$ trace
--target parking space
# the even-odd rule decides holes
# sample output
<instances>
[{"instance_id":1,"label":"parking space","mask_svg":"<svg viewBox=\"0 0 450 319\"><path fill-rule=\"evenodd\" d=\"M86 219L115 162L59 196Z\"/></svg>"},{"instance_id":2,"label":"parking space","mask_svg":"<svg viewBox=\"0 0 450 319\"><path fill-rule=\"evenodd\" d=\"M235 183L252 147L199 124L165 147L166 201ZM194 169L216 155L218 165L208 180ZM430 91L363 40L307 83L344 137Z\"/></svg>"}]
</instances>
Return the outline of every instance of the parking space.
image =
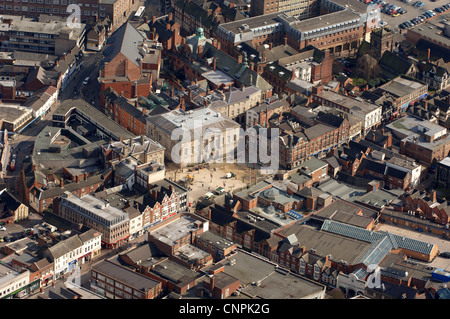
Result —
<instances>
[{"instance_id":1,"label":"parking space","mask_svg":"<svg viewBox=\"0 0 450 319\"><path fill-rule=\"evenodd\" d=\"M409 21L422 15L426 12L430 10L434 11L435 8L440 7L446 5L450 3L450 1L446 0L439 0L435 1L429 0L419 0L421 1L413 0L374 0L374 2L366 3L368 5L376 3L380 5L384 2L387 6L394 5L398 8L403 8L407 12L396 16L391 15L381 11L381 20L391 27L395 31L399 30L399 25L405 21ZM423 6L414 6L415 2L419 2L423 3ZM385 6L380 8L383 9ZM446 11L449 12L450 10Z\"/></svg>"},{"instance_id":2,"label":"parking space","mask_svg":"<svg viewBox=\"0 0 450 319\"><path fill-rule=\"evenodd\" d=\"M17 223L5 224L7 225L1 225L0 232L0 245L7 243L7 238L13 241L24 237L24 234L29 234L26 229L30 229L34 226L42 222L42 217L36 213L32 213L27 220L21 221Z\"/></svg>"}]
</instances>

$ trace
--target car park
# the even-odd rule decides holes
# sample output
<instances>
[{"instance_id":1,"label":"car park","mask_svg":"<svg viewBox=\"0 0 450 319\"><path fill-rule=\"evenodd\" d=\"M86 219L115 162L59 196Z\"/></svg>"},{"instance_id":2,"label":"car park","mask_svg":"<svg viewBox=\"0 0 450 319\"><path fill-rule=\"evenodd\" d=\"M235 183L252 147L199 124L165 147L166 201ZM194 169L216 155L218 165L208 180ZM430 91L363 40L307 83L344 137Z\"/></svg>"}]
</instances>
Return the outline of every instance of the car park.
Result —
<instances>
[{"instance_id":1,"label":"car park","mask_svg":"<svg viewBox=\"0 0 450 319\"><path fill-rule=\"evenodd\" d=\"M441 252L439 256L445 258L450 258L450 252L443 252L442 254Z\"/></svg>"}]
</instances>

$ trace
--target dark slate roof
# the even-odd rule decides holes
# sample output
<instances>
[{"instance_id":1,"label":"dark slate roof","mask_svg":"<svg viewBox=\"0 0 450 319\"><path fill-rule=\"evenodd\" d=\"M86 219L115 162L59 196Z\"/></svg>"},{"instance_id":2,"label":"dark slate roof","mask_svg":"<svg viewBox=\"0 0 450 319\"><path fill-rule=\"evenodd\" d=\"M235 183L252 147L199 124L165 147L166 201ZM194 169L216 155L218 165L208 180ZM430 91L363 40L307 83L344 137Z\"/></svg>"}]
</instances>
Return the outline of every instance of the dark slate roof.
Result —
<instances>
[{"instance_id":1,"label":"dark slate roof","mask_svg":"<svg viewBox=\"0 0 450 319\"><path fill-rule=\"evenodd\" d=\"M0 215L5 212L11 210L11 211L15 211L22 203L16 198L13 195L6 191L3 191L0 195Z\"/></svg>"},{"instance_id":2,"label":"dark slate roof","mask_svg":"<svg viewBox=\"0 0 450 319\"><path fill-rule=\"evenodd\" d=\"M231 212L228 212L218 207L214 206L212 207L211 208L211 222L218 225L223 226L224 226L234 221L235 219L231 214Z\"/></svg>"},{"instance_id":3,"label":"dark slate roof","mask_svg":"<svg viewBox=\"0 0 450 319\"><path fill-rule=\"evenodd\" d=\"M380 163L370 159L364 158L361 163L360 167L363 168L365 168L371 171L384 175L386 171L386 167L387 167L385 163Z\"/></svg>"},{"instance_id":4,"label":"dark slate roof","mask_svg":"<svg viewBox=\"0 0 450 319\"><path fill-rule=\"evenodd\" d=\"M167 28L167 24L170 24L171 26L176 22L173 20L169 20L168 16L164 17L166 18L162 18L156 19L155 23L154 24L152 20L149 21L148 26L151 32L154 28L157 34L158 34L159 40L166 41L170 39L174 35L174 31L171 31L173 30Z\"/></svg>"},{"instance_id":5,"label":"dark slate roof","mask_svg":"<svg viewBox=\"0 0 450 319\"><path fill-rule=\"evenodd\" d=\"M265 68L265 71L272 74L274 76L278 78L284 82L289 82L292 76L292 71L287 69L282 66L277 63L279 62L274 62L272 63L268 63Z\"/></svg>"},{"instance_id":6,"label":"dark slate roof","mask_svg":"<svg viewBox=\"0 0 450 319\"><path fill-rule=\"evenodd\" d=\"M391 167L387 167L386 175L400 179L405 179L409 173L405 171L402 171L398 169Z\"/></svg>"},{"instance_id":7,"label":"dark slate roof","mask_svg":"<svg viewBox=\"0 0 450 319\"><path fill-rule=\"evenodd\" d=\"M383 55L379 61L380 65L385 68L391 72L398 74L406 74L411 67L413 63L409 61L404 58L397 55L389 51L385 51Z\"/></svg>"},{"instance_id":8,"label":"dark slate roof","mask_svg":"<svg viewBox=\"0 0 450 319\"><path fill-rule=\"evenodd\" d=\"M121 107L121 108L133 117L145 124L146 122L146 117L141 111L128 101L125 97L121 96L118 97L118 98L114 100L114 103Z\"/></svg>"},{"instance_id":9,"label":"dark slate roof","mask_svg":"<svg viewBox=\"0 0 450 319\"><path fill-rule=\"evenodd\" d=\"M372 130L370 130L366 136L365 139L370 141L380 146L383 146L387 138L388 137L376 131Z\"/></svg>"},{"instance_id":10,"label":"dark slate roof","mask_svg":"<svg viewBox=\"0 0 450 319\"><path fill-rule=\"evenodd\" d=\"M108 38L105 49L103 53L103 62L110 62L118 53L122 53L126 57L135 64L138 64L137 59L141 58L141 54L139 53L138 48L136 43L144 40L145 36L134 27L131 23L127 22L118 29Z\"/></svg>"},{"instance_id":11,"label":"dark slate roof","mask_svg":"<svg viewBox=\"0 0 450 319\"><path fill-rule=\"evenodd\" d=\"M192 16L196 21L201 22L202 25L214 31L218 27L219 23L212 15L208 15L208 11L203 8L199 5L193 1L187 0L180 0L173 3L174 7L179 7L184 12Z\"/></svg>"},{"instance_id":12,"label":"dark slate roof","mask_svg":"<svg viewBox=\"0 0 450 319\"><path fill-rule=\"evenodd\" d=\"M339 128L342 124L344 122L344 118L340 116L330 113L325 113L327 112L320 111L317 116L316 119L316 120L334 127Z\"/></svg>"}]
</instances>

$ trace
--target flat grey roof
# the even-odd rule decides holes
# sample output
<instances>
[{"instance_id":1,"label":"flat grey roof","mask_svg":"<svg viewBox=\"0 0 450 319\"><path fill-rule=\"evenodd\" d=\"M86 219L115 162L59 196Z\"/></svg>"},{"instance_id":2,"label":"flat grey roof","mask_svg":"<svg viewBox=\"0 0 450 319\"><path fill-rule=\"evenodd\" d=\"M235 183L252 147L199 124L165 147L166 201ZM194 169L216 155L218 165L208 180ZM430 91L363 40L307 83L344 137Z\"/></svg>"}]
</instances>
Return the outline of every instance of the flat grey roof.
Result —
<instances>
[{"instance_id":1,"label":"flat grey roof","mask_svg":"<svg viewBox=\"0 0 450 319\"><path fill-rule=\"evenodd\" d=\"M0 117L4 120L11 123L15 121L22 116L27 113L30 113L34 110L32 109L33 108L16 105L10 104L2 104L4 103L0 104Z\"/></svg>"},{"instance_id":2,"label":"flat grey roof","mask_svg":"<svg viewBox=\"0 0 450 319\"><path fill-rule=\"evenodd\" d=\"M50 23L44 22L35 21L31 18L27 18L22 16L2 15L3 19L12 19L11 25L4 23L0 23L0 30L5 31L11 30L12 31L17 31L39 33L52 34L57 35L62 32L73 32L72 38L78 37L85 29L85 24L80 24L80 28L70 28L66 25L66 21L51 21Z\"/></svg>"},{"instance_id":3,"label":"flat grey roof","mask_svg":"<svg viewBox=\"0 0 450 319\"><path fill-rule=\"evenodd\" d=\"M258 258L248 253L239 250L237 252L226 259L221 261L220 264L226 265L225 266L224 272L240 280L242 286L247 285L262 279L267 276L274 272L276 268L274 263L268 262L264 260ZM235 261L234 265L229 265L231 259Z\"/></svg>"},{"instance_id":4,"label":"flat grey roof","mask_svg":"<svg viewBox=\"0 0 450 319\"><path fill-rule=\"evenodd\" d=\"M308 299L316 297L318 294L325 293L325 286L294 274L277 270L266 277L262 279L260 285L249 285L242 290L243 293L251 295L253 298L274 299Z\"/></svg>"},{"instance_id":5,"label":"flat grey roof","mask_svg":"<svg viewBox=\"0 0 450 319\"><path fill-rule=\"evenodd\" d=\"M155 274L164 279L168 280L177 285L183 285L183 283L191 282L196 279L203 275L197 272L194 272L188 268L183 266L172 260L167 259L155 265L150 271L150 272Z\"/></svg>"},{"instance_id":6,"label":"flat grey roof","mask_svg":"<svg viewBox=\"0 0 450 319\"><path fill-rule=\"evenodd\" d=\"M330 13L316 17L291 23L291 27L301 32L305 32L327 27L341 23L344 23L351 20L360 21L361 19L359 15L349 10L343 10L339 11Z\"/></svg>"},{"instance_id":7,"label":"flat grey roof","mask_svg":"<svg viewBox=\"0 0 450 319\"><path fill-rule=\"evenodd\" d=\"M396 97L401 97L412 93L428 85L420 83L419 82L413 81L403 78L396 78L391 81L379 87L379 89L380 89L387 92Z\"/></svg>"},{"instance_id":8,"label":"flat grey roof","mask_svg":"<svg viewBox=\"0 0 450 319\"><path fill-rule=\"evenodd\" d=\"M277 17L285 14L277 12L253 17L241 20L225 23L220 24L220 27L228 31L230 31L236 34L240 33L242 25L246 24L251 29L273 24L279 23L283 22Z\"/></svg>"},{"instance_id":9,"label":"flat grey roof","mask_svg":"<svg viewBox=\"0 0 450 319\"><path fill-rule=\"evenodd\" d=\"M112 223L118 220L121 222L128 221L128 214L121 210L111 206L106 202L95 197L91 195L85 195L81 197L72 195L65 199L65 200L89 211L90 212L89 216L98 216L98 218L93 217L97 220L99 219ZM61 204L65 203L62 200Z\"/></svg>"},{"instance_id":10,"label":"flat grey roof","mask_svg":"<svg viewBox=\"0 0 450 319\"><path fill-rule=\"evenodd\" d=\"M328 100L337 104L342 105L351 110L358 108L363 112L370 112L376 109L380 109L380 106L364 101L358 100L338 93L326 90L323 90L322 92L316 95L321 98Z\"/></svg>"},{"instance_id":11,"label":"flat grey roof","mask_svg":"<svg viewBox=\"0 0 450 319\"><path fill-rule=\"evenodd\" d=\"M206 242L219 248L225 249L235 244L231 241L223 237L213 233L210 231L206 231L196 237Z\"/></svg>"},{"instance_id":12,"label":"flat grey roof","mask_svg":"<svg viewBox=\"0 0 450 319\"><path fill-rule=\"evenodd\" d=\"M438 26L429 22L425 22L425 23L418 25L417 25L412 28L408 30L408 33L416 33L420 35L421 35L424 40L430 40L441 43L444 46L448 49L450 46L450 40L443 32L442 28L438 28ZM435 19L436 20L437 20L444 17L444 15L440 15L440 17ZM435 5L438 6L440 5Z\"/></svg>"},{"instance_id":13,"label":"flat grey roof","mask_svg":"<svg viewBox=\"0 0 450 319\"><path fill-rule=\"evenodd\" d=\"M362 14L366 14L367 12L367 5L357 0L329 0L326 2L332 2L330 3L336 4L342 7L357 13Z\"/></svg>"},{"instance_id":14,"label":"flat grey roof","mask_svg":"<svg viewBox=\"0 0 450 319\"><path fill-rule=\"evenodd\" d=\"M96 271L124 284L142 292L146 292L154 288L160 284L160 282L140 274L130 269L128 269L113 262L106 260L104 260L92 266L92 270Z\"/></svg>"},{"instance_id":15,"label":"flat grey roof","mask_svg":"<svg viewBox=\"0 0 450 319\"><path fill-rule=\"evenodd\" d=\"M185 215L181 215L180 217L151 232L150 235L163 242L169 245L173 245L179 239L185 236L190 233L190 231L198 228L194 224L197 220L191 217Z\"/></svg>"},{"instance_id":16,"label":"flat grey roof","mask_svg":"<svg viewBox=\"0 0 450 319\"><path fill-rule=\"evenodd\" d=\"M316 255L323 256L331 255L334 261L344 260L351 264L358 260L361 255L366 252L370 245L366 242L361 241L346 237L333 234L320 230L313 229L305 225L295 224L279 231L278 232L279 234L286 237L294 233L302 246L306 246L307 250L314 249L316 250Z\"/></svg>"}]
</instances>

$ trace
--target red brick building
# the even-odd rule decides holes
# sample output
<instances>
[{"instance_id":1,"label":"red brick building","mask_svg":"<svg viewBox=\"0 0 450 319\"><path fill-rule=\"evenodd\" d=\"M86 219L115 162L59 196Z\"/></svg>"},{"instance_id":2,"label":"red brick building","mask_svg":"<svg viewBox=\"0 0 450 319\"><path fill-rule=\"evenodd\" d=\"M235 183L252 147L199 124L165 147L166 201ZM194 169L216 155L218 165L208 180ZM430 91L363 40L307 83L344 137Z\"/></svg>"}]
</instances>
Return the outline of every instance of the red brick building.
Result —
<instances>
[{"instance_id":1,"label":"red brick building","mask_svg":"<svg viewBox=\"0 0 450 319\"><path fill-rule=\"evenodd\" d=\"M224 299L230 296L239 289L240 284L240 280L224 272L225 265L218 265L210 268L208 276L208 280L203 281L202 285L203 291L198 291L196 295L204 295L205 293L212 298L217 299Z\"/></svg>"},{"instance_id":2,"label":"red brick building","mask_svg":"<svg viewBox=\"0 0 450 319\"><path fill-rule=\"evenodd\" d=\"M154 299L160 297L163 291L162 283L158 281L138 273L128 268L109 260L104 260L95 264L91 268L91 289L95 292L109 299L114 299L118 298L123 299Z\"/></svg>"},{"instance_id":3,"label":"red brick building","mask_svg":"<svg viewBox=\"0 0 450 319\"><path fill-rule=\"evenodd\" d=\"M118 96L117 92L112 92L113 90L111 87L104 92L104 107L107 114L110 114L114 121L129 131L138 136L146 134L146 124L145 115L146 109L139 110L136 106L132 104L123 96Z\"/></svg>"},{"instance_id":4,"label":"red brick building","mask_svg":"<svg viewBox=\"0 0 450 319\"><path fill-rule=\"evenodd\" d=\"M136 98L140 96L148 96L151 91L153 83L157 81L159 77L159 71L161 63L161 57L162 45L156 41L149 40L130 23L126 23L112 34L108 40L103 55L103 67L100 72L100 89L102 93L101 97L102 105L104 105L104 99L103 92L109 88L113 89L120 95L126 98Z\"/></svg>"},{"instance_id":5,"label":"red brick building","mask_svg":"<svg viewBox=\"0 0 450 319\"><path fill-rule=\"evenodd\" d=\"M432 190L429 194L420 191L416 191L409 195L404 198L403 203L403 211L414 212L416 216L425 218L439 224L445 225L450 222L450 206L448 201L436 198L436 191Z\"/></svg>"},{"instance_id":6,"label":"red brick building","mask_svg":"<svg viewBox=\"0 0 450 319\"><path fill-rule=\"evenodd\" d=\"M328 125L320 123L308 128L301 128L295 132L281 136L280 151L280 164L288 169L292 169L298 166L306 160L314 156L320 158L325 156L330 150L347 141L349 136L348 121L343 123L343 128L338 128ZM348 129L342 129L346 127Z\"/></svg>"},{"instance_id":7,"label":"red brick building","mask_svg":"<svg viewBox=\"0 0 450 319\"><path fill-rule=\"evenodd\" d=\"M153 16L151 22L150 20L148 24L149 32L148 39L157 41L161 43L165 51L169 51L181 44L182 38L180 34L180 27L179 23L174 20L173 14L171 11L166 17L162 17L158 18L155 16Z\"/></svg>"}]
</instances>

